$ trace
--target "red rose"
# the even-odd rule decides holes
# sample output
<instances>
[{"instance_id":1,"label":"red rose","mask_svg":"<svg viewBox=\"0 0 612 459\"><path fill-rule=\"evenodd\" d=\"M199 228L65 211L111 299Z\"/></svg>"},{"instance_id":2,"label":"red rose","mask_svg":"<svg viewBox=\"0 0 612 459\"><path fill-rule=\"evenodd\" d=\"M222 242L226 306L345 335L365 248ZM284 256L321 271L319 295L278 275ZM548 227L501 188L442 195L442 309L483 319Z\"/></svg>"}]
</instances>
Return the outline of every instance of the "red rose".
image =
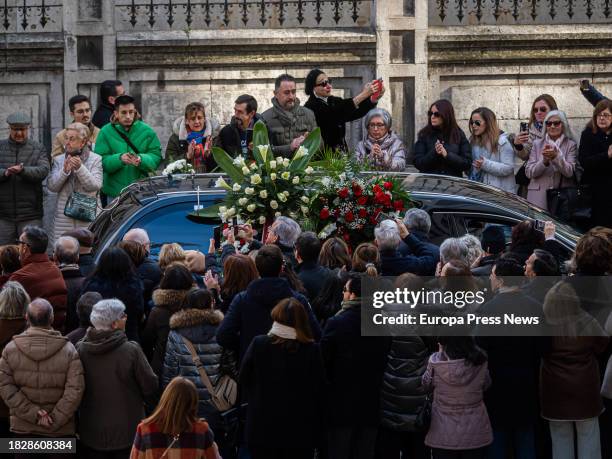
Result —
<instances>
[{"instance_id":1,"label":"red rose","mask_svg":"<svg viewBox=\"0 0 612 459\"><path fill-rule=\"evenodd\" d=\"M373 188L374 193L377 194L382 192L382 188L378 185L375 185Z\"/></svg>"},{"instance_id":2,"label":"red rose","mask_svg":"<svg viewBox=\"0 0 612 459\"><path fill-rule=\"evenodd\" d=\"M386 195L382 192L378 192L375 196L375 201L380 204L384 204L385 202Z\"/></svg>"},{"instance_id":3,"label":"red rose","mask_svg":"<svg viewBox=\"0 0 612 459\"><path fill-rule=\"evenodd\" d=\"M352 211L350 211L345 214L345 221L350 222L354 221L354 215Z\"/></svg>"},{"instance_id":4,"label":"red rose","mask_svg":"<svg viewBox=\"0 0 612 459\"><path fill-rule=\"evenodd\" d=\"M330 217L330 213L328 208L325 208L321 209L319 216L321 220L325 220Z\"/></svg>"},{"instance_id":5,"label":"red rose","mask_svg":"<svg viewBox=\"0 0 612 459\"><path fill-rule=\"evenodd\" d=\"M384 194L383 197L383 201L385 206L390 207L391 205L391 196L388 194Z\"/></svg>"},{"instance_id":6,"label":"red rose","mask_svg":"<svg viewBox=\"0 0 612 459\"><path fill-rule=\"evenodd\" d=\"M393 183L388 181L383 184L385 185L383 185L386 190L391 190L393 187Z\"/></svg>"},{"instance_id":7,"label":"red rose","mask_svg":"<svg viewBox=\"0 0 612 459\"><path fill-rule=\"evenodd\" d=\"M363 208L360 208L358 212L359 218L365 218L367 215L367 210Z\"/></svg>"},{"instance_id":8,"label":"red rose","mask_svg":"<svg viewBox=\"0 0 612 459\"><path fill-rule=\"evenodd\" d=\"M360 205L366 205L367 203L367 196L361 196L357 199L357 203Z\"/></svg>"},{"instance_id":9,"label":"red rose","mask_svg":"<svg viewBox=\"0 0 612 459\"><path fill-rule=\"evenodd\" d=\"M346 242L349 242L350 240L350 235L349 233L345 233L344 232L343 237Z\"/></svg>"},{"instance_id":10,"label":"red rose","mask_svg":"<svg viewBox=\"0 0 612 459\"><path fill-rule=\"evenodd\" d=\"M362 194L362 190L360 186L356 183L353 183L352 187L354 195L357 197L361 196Z\"/></svg>"},{"instance_id":11,"label":"red rose","mask_svg":"<svg viewBox=\"0 0 612 459\"><path fill-rule=\"evenodd\" d=\"M393 202L393 207L394 205L395 210L399 211L403 210L404 206L403 201L401 200L397 200Z\"/></svg>"},{"instance_id":12,"label":"red rose","mask_svg":"<svg viewBox=\"0 0 612 459\"><path fill-rule=\"evenodd\" d=\"M340 209L335 209L333 212L334 216L337 218L340 214Z\"/></svg>"},{"instance_id":13,"label":"red rose","mask_svg":"<svg viewBox=\"0 0 612 459\"><path fill-rule=\"evenodd\" d=\"M339 197L343 199L347 198L349 191L347 187L340 189L338 192Z\"/></svg>"}]
</instances>

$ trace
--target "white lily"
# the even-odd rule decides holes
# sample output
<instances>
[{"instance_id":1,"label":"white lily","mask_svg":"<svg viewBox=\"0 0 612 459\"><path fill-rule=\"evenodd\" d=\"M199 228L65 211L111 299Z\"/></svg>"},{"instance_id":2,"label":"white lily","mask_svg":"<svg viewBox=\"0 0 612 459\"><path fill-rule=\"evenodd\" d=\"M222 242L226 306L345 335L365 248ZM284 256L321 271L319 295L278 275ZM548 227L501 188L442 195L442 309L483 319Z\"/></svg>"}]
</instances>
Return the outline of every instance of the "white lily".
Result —
<instances>
[{"instance_id":1,"label":"white lily","mask_svg":"<svg viewBox=\"0 0 612 459\"><path fill-rule=\"evenodd\" d=\"M238 155L233 161L233 164L237 166L241 166L245 165L245 159L242 155Z\"/></svg>"},{"instance_id":2,"label":"white lily","mask_svg":"<svg viewBox=\"0 0 612 459\"><path fill-rule=\"evenodd\" d=\"M215 185L215 187L219 188L223 188L229 191L233 189L229 186L229 184L222 178L224 177L220 177L216 180Z\"/></svg>"},{"instance_id":3,"label":"white lily","mask_svg":"<svg viewBox=\"0 0 612 459\"><path fill-rule=\"evenodd\" d=\"M269 145L259 145L258 148L260 153L262 157L264 162L266 161L268 152L269 150Z\"/></svg>"},{"instance_id":4,"label":"white lily","mask_svg":"<svg viewBox=\"0 0 612 459\"><path fill-rule=\"evenodd\" d=\"M281 178L285 180L288 180L289 179L291 175L290 172L286 171L281 174Z\"/></svg>"},{"instance_id":5,"label":"white lily","mask_svg":"<svg viewBox=\"0 0 612 459\"><path fill-rule=\"evenodd\" d=\"M296 160L308 154L308 149L303 146L300 146L296 152L293 158L293 160Z\"/></svg>"},{"instance_id":6,"label":"white lily","mask_svg":"<svg viewBox=\"0 0 612 459\"><path fill-rule=\"evenodd\" d=\"M242 172L244 175L248 175L250 174L250 170L246 165L242 167Z\"/></svg>"}]
</instances>

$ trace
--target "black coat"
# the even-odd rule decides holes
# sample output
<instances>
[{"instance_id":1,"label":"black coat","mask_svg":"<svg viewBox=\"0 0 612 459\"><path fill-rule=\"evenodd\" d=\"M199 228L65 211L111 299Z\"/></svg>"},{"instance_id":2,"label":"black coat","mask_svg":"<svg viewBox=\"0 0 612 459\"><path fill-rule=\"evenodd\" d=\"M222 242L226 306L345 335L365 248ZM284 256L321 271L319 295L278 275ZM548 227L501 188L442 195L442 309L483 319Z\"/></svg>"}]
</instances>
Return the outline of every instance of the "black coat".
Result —
<instances>
[{"instance_id":1,"label":"black coat","mask_svg":"<svg viewBox=\"0 0 612 459\"><path fill-rule=\"evenodd\" d=\"M252 281L244 292L240 292L235 296L225 317L217 331L217 340L222 347L238 352L240 363L248 347L255 336L268 333L273 323L270 314L272 309L283 299L292 297L297 299L305 306L309 316L313 334L317 342L321 338L321 333L319 325L306 298L290 288L288 283L284 278L262 278Z\"/></svg>"},{"instance_id":2,"label":"black coat","mask_svg":"<svg viewBox=\"0 0 612 459\"><path fill-rule=\"evenodd\" d=\"M79 326L79 320L76 309L76 304L80 297L81 292L84 280L85 280L78 266L73 266L60 268L67 288L66 313L66 321L65 321L63 333L67 334Z\"/></svg>"},{"instance_id":3,"label":"black coat","mask_svg":"<svg viewBox=\"0 0 612 459\"><path fill-rule=\"evenodd\" d=\"M479 266L471 269L472 275L480 277L486 277L490 276L493 267L499 258L500 254L496 255L492 255L484 257L479 261Z\"/></svg>"},{"instance_id":4,"label":"black coat","mask_svg":"<svg viewBox=\"0 0 612 459\"><path fill-rule=\"evenodd\" d=\"M511 245L508 251L520 264L525 264L527 260L533 253L534 249L542 249L547 251L555 257L559 262L563 261L564 250L562 245L557 241L553 239L550 239L545 241L543 245L528 243L530 244L519 244Z\"/></svg>"},{"instance_id":5,"label":"black coat","mask_svg":"<svg viewBox=\"0 0 612 459\"><path fill-rule=\"evenodd\" d=\"M161 270L156 262L147 257L136 269L136 273L143 283L143 290L144 288L143 296L144 304L147 304L151 299L153 290L158 286L162 276Z\"/></svg>"},{"instance_id":6,"label":"black coat","mask_svg":"<svg viewBox=\"0 0 612 459\"><path fill-rule=\"evenodd\" d=\"M108 124L114 111L114 107L110 105L105 104L101 104L96 110L92 118L92 123L97 127L101 129L104 125Z\"/></svg>"},{"instance_id":7,"label":"black coat","mask_svg":"<svg viewBox=\"0 0 612 459\"><path fill-rule=\"evenodd\" d=\"M266 335L256 337L249 347L243 360L240 375L240 387L245 388L248 403L246 429L247 445L270 446L270 432L274 432L273 447L278 448L314 448L317 443L322 422L322 412L324 388L324 370L318 344L299 344L295 351L278 344L273 344L271 337Z\"/></svg>"},{"instance_id":8,"label":"black coat","mask_svg":"<svg viewBox=\"0 0 612 459\"><path fill-rule=\"evenodd\" d=\"M93 291L100 293L104 299L109 299L116 298L122 301L126 307L127 320L125 332L129 340L140 342L139 328L143 315L144 310L143 295L143 285L139 278L135 275L131 278L118 282L111 281L94 275L94 276L84 281L83 286L82 293Z\"/></svg>"},{"instance_id":9,"label":"black coat","mask_svg":"<svg viewBox=\"0 0 612 459\"><path fill-rule=\"evenodd\" d=\"M232 118L231 122L225 126L220 130L219 134L215 140L215 144L221 148L231 156L235 157L243 154L242 149L240 131L238 127L234 122L234 118ZM261 115L257 113L253 119L252 126L258 121L261 120ZM251 152L245 157L252 158L252 153ZM252 134L252 127L247 129L247 133L250 130ZM249 137L247 134L247 142L249 142ZM250 140L252 141L252 135Z\"/></svg>"},{"instance_id":10,"label":"black coat","mask_svg":"<svg viewBox=\"0 0 612 459\"><path fill-rule=\"evenodd\" d=\"M327 268L322 266L315 262L303 262L297 266L296 271L299 278L302 282L308 294L308 299L312 302L321 291L324 284L332 272Z\"/></svg>"},{"instance_id":11,"label":"black coat","mask_svg":"<svg viewBox=\"0 0 612 459\"><path fill-rule=\"evenodd\" d=\"M463 131L460 131L460 140L459 144L444 142L444 146L448 154L446 159L436 153L435 148L435 144L437 140L443 141L441 133L433 133L427 136L423 136L419 137L415 145L415 158L414 165L420 172L460 177L462 177L464 172L467 174L471 170L472 162L471 146Z\"/></svg>"},{"instance_id":12,"label":"black coat","mask_svg":"<svg viewBox=\"0 0 612 459\"><path fill-rule=\"evenodd\" d=\"M361 337L361 308L357 306L342 311L327 321L321 342L321 350L329 383L327 402L329 427L343 427L378 426L380 417L380 393L390 345L390 339L386 337Z\"/></svg>"},{"instance_id":13,"label":"black coat","mask_svg":"<svg viewBox=\"0 0 612 459\"><path fill-rule=\"evenodd\" d=\"M422 387L422 377L427 368L429 357L431 353L423 339L417 336L401 336L393 339L389 353L386 367L384 373L381 394L381 425L392 431L418 431L415 424L417 414L424 404L427 391Z\"/></svg>"},{"instance_id":14,"label":"black coat","mask_svg":"<svg viewBox=\"0 0 612 459\"><path fill-rule=\"evenodd\" d=\"M96 266L93 254L90 253L86 254L79 254L79 265L81 272L84 277L88 277L92 273L95 271Z\"/></svg>"},{"instance_id":15,"label":"black coat","mask_svg":"<svg viewBox=\"0 0 612 459\"><path fill-rule=\"evenodd\" d=\"M612 199L610 191L610 182L612 179L612 160L608 156L608 149L612 142L612 134L606 134L599 129L595 135L588 126L582 133L579 148L579 162L584 169L584 173L582 179L582 183L591 185L592 191L592 226L600 225L612 227L612 214L609 210L612 205Z\"/></svg>"},{"instance_id":16,"label":"black coat","mask_svg":"<svg viewBox=\"0 0 612 459\"><path fill-rule=\"evenodd\" d=\"M346 123L361 118L377 105L371 102L370 98L366 99L356 108L352 98L343 99L335 96L329 96L326 103L321 99L311 95L305 105L308 108L314 112L317 124L320 128L324 146L334 150L339 149L345 151L349 151L345 140L346 128Z\"/></svg>"},{"instance_id":17,"label":"black coat","mask_svg":"<svg viewBox=\"0 0 612 459\"><path fill-rule=\"evenodd\" d=\"M434 275L437 264L439 260L439 248L433 244L422 242L415 236L410 234L402 240L408 247L410 251L413 255L402 256L398 250L384 250L380 251L383 276L398 276L404 273L413 273L419 275Z\"/></svg>"}]
</instances>

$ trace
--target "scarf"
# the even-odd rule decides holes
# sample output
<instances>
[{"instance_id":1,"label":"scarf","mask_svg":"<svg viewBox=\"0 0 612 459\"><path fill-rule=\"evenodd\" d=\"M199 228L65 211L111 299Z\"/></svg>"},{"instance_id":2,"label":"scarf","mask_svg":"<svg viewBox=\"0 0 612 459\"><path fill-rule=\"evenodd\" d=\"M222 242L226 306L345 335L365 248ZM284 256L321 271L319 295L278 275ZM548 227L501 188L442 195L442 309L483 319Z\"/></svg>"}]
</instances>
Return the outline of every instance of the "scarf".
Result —
<instances>
[{"instance_id":1,"label":"scarf","mask_svg":"<svg viewBox=\"0 0 612 459\"><path fill-rule=\"evenodd\" d=\"M194 148L194 165L198 168L210 154L209 148L210 146L206 136L206 129L204 129L200 131L190 131L187 135L186 139L189 145L190 144L195 141Z\"/></svg>"},{"instance_id":2,"label":"scarf","mask_svg":"<svg viewBox=\"0 0 612 459\"><path fill-rule=\"evenodd\" d=\"M560 153L560 146L564 139L565 139L565 135L563 133L558 139L554 140L551 139L547 133L545 136L545 142L554 146L556 150Z\"/></svg>"},{"instance_id":3,"label":"scarf","mask_svg":"<svg viewBox=\"0 0 612 459\"><path fill-rule=\"evenodd\" d=\"M285 339L294 340L298 337L297 336L295 328L281 324L277 322L274 322L268 334L269 336L272 335Z\"/></svg>"},{"instance_id":4,"label":"scarf","mask_svg":"<svg viewBox=\"0 0 612 459\"><path fill-rule=\"evenodd\" d=\"M352 300L347 300L343 301L341 305L341 309L335 314L338 315L348 310L353 308L360 307L361 305L361 298L356 299Z\"/></svg>"},{"instance_id":5,"label":"scarf","mask_svg":"<svg viewBox=\"0 0 612 459\"><path fill-rule=\"evenodd\" d=\"M313 95L317 98L321 100L325 103L327 104L328 102L328 97L323 97L318 95L313 92Z\"/></svg>"}]
</instances>

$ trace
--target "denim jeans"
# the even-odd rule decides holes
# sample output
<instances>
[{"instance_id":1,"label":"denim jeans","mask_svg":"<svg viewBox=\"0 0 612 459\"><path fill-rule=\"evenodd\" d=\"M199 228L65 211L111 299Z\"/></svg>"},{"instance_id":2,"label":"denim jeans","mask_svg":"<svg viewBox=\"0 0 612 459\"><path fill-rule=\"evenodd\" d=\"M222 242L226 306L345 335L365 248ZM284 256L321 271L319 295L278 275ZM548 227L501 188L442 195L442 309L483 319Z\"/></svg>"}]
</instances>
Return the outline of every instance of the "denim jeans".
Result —
<instances>
[{"instance_id":1,"label":"denim jeans","mask_svg":"<svg viewBox=\"0 0 612 459\"><path fill-rule=\"evenodd\" d=\"M552 442L553 455L554 459L575 459L575 440L577 443L578 459L601 459L601 452L599 422L598 417L580 421L550 421L550 427ZM577 439L574 438L574 426L576 427Z\"/></svg>"}]
</instances>

